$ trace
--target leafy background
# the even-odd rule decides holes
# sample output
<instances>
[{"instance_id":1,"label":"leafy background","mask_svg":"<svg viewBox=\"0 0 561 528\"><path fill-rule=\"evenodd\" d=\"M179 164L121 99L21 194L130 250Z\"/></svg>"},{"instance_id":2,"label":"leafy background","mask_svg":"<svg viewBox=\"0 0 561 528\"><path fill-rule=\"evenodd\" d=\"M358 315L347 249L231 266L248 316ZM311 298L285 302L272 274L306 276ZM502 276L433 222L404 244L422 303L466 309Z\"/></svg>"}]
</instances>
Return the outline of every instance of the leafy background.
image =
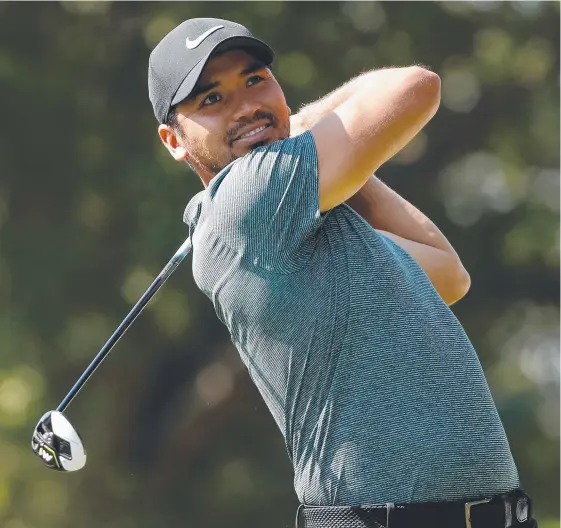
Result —
<instances>
[{"instance_id":1,"label":"leafy background","mask_svg":"<svg viewBox=\"0 0 561 528\"><path fill-rule=\"evenodd\" d=\"M34 459L28 447L32 430L42 413L56 405L187 234L180 217L189 198L202 186L183 164L175 164L160 144L147 95L146 69L149 51L170 28L193 15L229 18L245 24L278 51L275 71L294 110L368 68L425 63L442 77L442 105L435 119L378 174L433 218L456 246L472 277L472 290L454 309L477 348L506 429L524 485L533 496L541 526L559 526L559 3L555 2L189 2L1 2L0 11L0 523L4 528L205 526L258 527L265 518L270 528L292 526L296 504L290 467L280 435L208 302L192 282L189 259L180 267L67 411L84 438L90 459L85 469L75 474L50 473Z\"/></svg>"}]
</instances>

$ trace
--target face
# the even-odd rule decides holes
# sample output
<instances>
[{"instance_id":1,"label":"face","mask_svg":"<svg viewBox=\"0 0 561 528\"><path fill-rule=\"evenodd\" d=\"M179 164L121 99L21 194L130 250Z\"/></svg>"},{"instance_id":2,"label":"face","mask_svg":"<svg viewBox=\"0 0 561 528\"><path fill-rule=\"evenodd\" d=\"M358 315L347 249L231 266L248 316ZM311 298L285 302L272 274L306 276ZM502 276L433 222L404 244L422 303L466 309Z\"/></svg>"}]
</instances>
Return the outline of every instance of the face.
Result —
<instances>
[{"instance_id":1,"label":"face","mask_svg":"<svg viewBox=\"0 0 561 528\"><path fill-rule=\"evenodd\" d=\"M207 64L192 95L176 107L180 129L178 133L166 125L161 125L158 133L175 160L188 160L199 174L205 184L232 161L246 154L253 149L288 137L290 133L290 112L281 88L270 70L245 51L235 50L214 57Z\"/></svg>"}]
</instances>

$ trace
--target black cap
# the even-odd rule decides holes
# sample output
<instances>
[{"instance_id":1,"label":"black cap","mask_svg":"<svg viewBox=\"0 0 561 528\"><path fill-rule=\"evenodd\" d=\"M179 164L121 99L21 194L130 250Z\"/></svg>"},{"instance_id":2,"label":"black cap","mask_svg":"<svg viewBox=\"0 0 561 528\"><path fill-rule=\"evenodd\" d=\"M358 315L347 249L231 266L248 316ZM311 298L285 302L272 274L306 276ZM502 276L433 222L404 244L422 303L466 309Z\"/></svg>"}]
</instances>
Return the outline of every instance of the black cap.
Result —
<instances>
[{"instance_id":1,"label":"black cap","mask_svg":"<svg viewBox=\"0 0 561 528\"><path fill-rule=\"evenodd\" d=\"M150 55L148 77L149 96L157 119L161 124L166 121L170 108L188 97L194 88L209 58L217 53L233 49L243 49L268 65L274 60L274 53L270 47L256 38L242 25L226 20L210 18L198 18L185 21L171 31L159 42Z\"/></svg>"}]
</instances>

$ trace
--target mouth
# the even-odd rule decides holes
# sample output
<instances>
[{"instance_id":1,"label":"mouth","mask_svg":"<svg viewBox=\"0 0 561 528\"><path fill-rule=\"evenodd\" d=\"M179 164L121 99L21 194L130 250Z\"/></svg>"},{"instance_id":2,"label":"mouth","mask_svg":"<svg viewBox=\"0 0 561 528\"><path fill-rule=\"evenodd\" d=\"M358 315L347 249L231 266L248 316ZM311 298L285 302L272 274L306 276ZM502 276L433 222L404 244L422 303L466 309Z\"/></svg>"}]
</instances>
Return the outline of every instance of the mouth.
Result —
<instances>
[{"instance_id":1,"label":"mouth","mask_svg":"<svg viewBox=\"0 0 561 528\"><path fill-rule=\"evenodd\" d=\"M244 143L251 144L255 142L262 141L267 134L267 129L271 127L270 123L267 123L248 130L241 134L232 141L232 143L239 144Z\"/></svg>"}]
</instances>

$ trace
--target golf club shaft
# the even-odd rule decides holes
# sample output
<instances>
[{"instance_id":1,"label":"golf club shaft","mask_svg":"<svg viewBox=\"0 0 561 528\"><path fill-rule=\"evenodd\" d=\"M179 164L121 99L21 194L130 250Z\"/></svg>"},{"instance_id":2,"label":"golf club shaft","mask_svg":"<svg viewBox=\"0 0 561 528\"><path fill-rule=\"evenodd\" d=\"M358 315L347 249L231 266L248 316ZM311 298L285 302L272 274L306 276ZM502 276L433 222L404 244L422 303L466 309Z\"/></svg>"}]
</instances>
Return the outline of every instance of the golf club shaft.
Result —
<instances>
[{"instance_id":1,"label":"golf club shaft","mask_svg":"<svg viewBox=\"0 0 561 528\"><path fill-rule=\"evenodd\" d=\"M189 237L179 248L168 263L154 280L150 286L108 340L56 409L58 412L63 412L111 350L116 343L129 327L150 300L165 282L181 262L191 249L191 241Z\"/></svg>"}]
</instances>

